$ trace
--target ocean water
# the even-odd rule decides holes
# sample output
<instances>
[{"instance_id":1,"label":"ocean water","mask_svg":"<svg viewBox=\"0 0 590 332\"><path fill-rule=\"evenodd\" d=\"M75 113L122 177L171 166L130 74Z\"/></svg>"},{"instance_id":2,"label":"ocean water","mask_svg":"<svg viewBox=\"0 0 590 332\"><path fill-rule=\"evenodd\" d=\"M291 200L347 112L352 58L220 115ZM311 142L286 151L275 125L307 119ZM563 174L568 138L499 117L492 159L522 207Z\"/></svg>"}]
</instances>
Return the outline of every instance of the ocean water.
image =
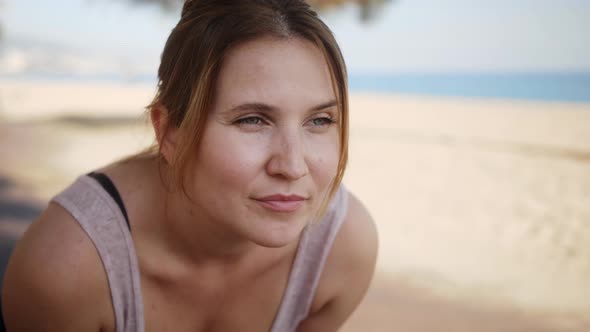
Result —
<instances>
[{"instance_id":1,"label":"ocean water","mask_svg":"<svg viewBox=\"0 0 590 332\"><path fill-rule=\"evenodd\" d=\"M590 102L590 71L582 73L515 73L457 74L448 73L444 74L395 74L383 75L373 74L367 75L351 74L349 78L349 86L351 91L378 92L441 96L473 97L528 100L578 102Z\"/></svg>"}]
</instances>

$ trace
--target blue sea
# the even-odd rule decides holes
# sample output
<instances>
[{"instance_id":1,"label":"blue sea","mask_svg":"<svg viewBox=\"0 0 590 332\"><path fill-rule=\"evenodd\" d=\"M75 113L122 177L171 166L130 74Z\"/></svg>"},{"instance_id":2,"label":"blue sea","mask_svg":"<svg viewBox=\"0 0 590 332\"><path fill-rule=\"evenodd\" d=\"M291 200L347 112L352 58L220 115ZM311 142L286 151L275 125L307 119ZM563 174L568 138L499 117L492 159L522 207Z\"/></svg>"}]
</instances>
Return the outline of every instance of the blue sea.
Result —
<instances>
[{"instance_id":1,"label":"blue sea","mask_svg":"<svg viewBox=\"0 0 590 332\"><path fill-rule=\"evenodd\" d=\"M352 92L371 92L437 96L481 98L568 102L590 103L590 72L572 73L513 73L499 74L495 73L473 74L391 74L384 75L376 74L357 74L353 73L349 75L349 87ZM15 75L5 75L4 78L13 80L28 79L38 80L75 81L150 82L156 83L156 78L150 75L126 77L114 74L96 75L89 76L42 74Z\"/></svg>"},{"instance_id":2,"label":"blue sea","mask_svg":"<svg viewBox=\"0 0 590 332\"><path fill-rule=\"evenodd\" d=\"M349 79L350 91L379 92L422 95L464 97L551 101L580 102L590 102L590 71L581 73L549 73L463 74L415 74L365 75L351 74Z\"/></svg>"}]
</instances>

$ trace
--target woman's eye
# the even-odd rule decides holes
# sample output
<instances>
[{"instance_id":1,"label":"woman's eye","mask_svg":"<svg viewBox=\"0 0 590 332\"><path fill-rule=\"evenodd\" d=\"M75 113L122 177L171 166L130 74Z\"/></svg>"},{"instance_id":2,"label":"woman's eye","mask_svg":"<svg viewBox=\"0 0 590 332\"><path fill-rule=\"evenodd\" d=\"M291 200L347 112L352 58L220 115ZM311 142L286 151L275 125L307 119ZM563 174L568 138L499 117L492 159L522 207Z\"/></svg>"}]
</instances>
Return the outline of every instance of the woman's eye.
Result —
<instances>
[{"instance_id":1,"label":"woman's eye","mask_svg":"<svg viewBox=\"0 0 590 332\"><path fill-rule=\"evenodd\" d=\"M258 125L262 124L263 120L262 118L255 116L252 116L243 118L237 120L236 123L242 125Z\"/></svg>"},{"instance_id":2,"label":"woman's eye","mask_svg":"<svg viewBox=\"0 0 590 332\"><path fill-rule=\"evenodd\" d=\"M315 126L320 126L318 127L327 126L332 124L335 122L332 118L328 117L318 117L320 118L315 118L311 120L311 123Z\"/></svg>"}]
</instances>

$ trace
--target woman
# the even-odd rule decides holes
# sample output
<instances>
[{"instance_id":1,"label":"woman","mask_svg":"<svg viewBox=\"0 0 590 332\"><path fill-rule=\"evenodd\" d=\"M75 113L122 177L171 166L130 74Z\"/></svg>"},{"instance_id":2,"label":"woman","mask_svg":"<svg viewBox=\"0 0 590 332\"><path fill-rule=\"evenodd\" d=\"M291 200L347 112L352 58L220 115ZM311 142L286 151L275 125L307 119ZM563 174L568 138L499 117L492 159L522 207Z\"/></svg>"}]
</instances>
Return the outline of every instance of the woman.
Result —
<instances>
[{"instance_id":1,"label":"woman","mask_svg":"<svg viewBox=\"0 0 590 332\"><path fill-rule=\"evenodd\" d=\"M180 20L167 41L160 64L158 94L148 108L157 141L155 148L85 175L55 197L39 219L33 223L15 249L8 268L3 289L3 308L7 331L336 331L360 302L370 282L376 259L377 237L374 225L363 205L340 185L346 163L348 113L345 67L339 50L328 28L304 2L284 0L218 1L186 1Z\"/></svg>"}]
</instances>

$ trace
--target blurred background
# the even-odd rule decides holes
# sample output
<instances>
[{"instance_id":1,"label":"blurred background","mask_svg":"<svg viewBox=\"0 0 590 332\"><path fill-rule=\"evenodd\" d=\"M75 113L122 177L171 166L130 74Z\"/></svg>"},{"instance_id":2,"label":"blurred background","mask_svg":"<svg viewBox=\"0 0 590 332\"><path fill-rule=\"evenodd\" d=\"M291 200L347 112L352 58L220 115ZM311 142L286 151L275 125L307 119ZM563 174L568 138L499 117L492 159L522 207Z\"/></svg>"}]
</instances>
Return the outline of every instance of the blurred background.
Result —
<instances>
[{"instance_id":1,"label":"blurred background","mask_svg":"<svg viewBox=\"0 0 590 332\"><path fill-rule=\"evenodd\" d=\"M583 0L489 0L316 0L311 2L334 32L348 64L351 99L351 157L344 183L368 206L380 229L380 254L374 282L363 304L342 330L351 331L590 331L590 19L590 2ZM168 34L179 18L180 0L0 0L0 278L14 242L47 204L51 197L81 174L151 144L153 137L142 112L154 94L160 53Z\"/></svg>"}]
</instances>

